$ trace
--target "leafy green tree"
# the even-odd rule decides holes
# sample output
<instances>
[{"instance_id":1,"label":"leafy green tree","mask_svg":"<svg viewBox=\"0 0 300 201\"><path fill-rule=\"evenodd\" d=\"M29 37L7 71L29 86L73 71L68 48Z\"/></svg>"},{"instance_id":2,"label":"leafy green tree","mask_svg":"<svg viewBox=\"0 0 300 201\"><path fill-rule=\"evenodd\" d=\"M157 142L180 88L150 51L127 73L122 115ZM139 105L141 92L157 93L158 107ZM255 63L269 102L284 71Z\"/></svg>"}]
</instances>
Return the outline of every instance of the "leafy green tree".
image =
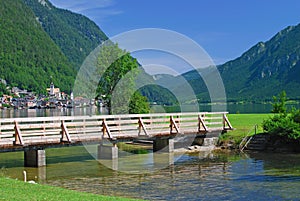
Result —
<instances>
[{"instance_id":1,"label":"leafy green tree","mask_svg":"<svg viewBox=\"0 0 300 201\"><path fill-rule=\"evenodd\" d=\"M129 113L134 114L144 114L149 113L150 109L150 106L147 97L141 95L140 92L136 91L132 97L130 101L129 109Z\"/></svg>"},{"instance_id":2,"label":"leafy green tree","mask_svg":"<svg viewBox=\"0 0 300 201\"><path fill-rule=\"evenodd\" d=\"M8 92L6 88L6 85L4 83L0 82L0 96L3 96L3 94L8 94Z\"/></svg>"},{"instance_id":3,"label":"leafy green tree","mask_svg":"<svg viewBox=\"0 0 300 201\"><path fill-rule=\"evenodd\" d=\"M273 116L266 120L264 120L262 125L265 132L274 135L283 137L286 140L300 140L300 109L296 110L294 107L291 112L287 112L286 105L286 101L287 99L285 91L284 91L279 94L279 98L275 97L273 97L274 100L272 112L277 114Z\"/></svg>"},{"instance_id":4,"label":"leafy green tree","mask_svg":"<svg viewBox=\"0 0 300 201\"><path fill-rule=\"evenodd\" d=\"M138 68L138 64L137 60L130 55L130 53L120 49L117 44L109 43L105 43L100 50L98 57L97 64L97 68L98 72L101 76L98 86L97 91L97 98L101 98L104 99L109 109L109 114L114 114L127 113L131 111L129 108L134 106L130 106L131 103L130 100L135 91L135 83L134 78L139 74ZM146 104L141 103L147 99L138 99L139 101L140 107L144 107Z\"/></svg>"},{"instance_id":5,"label":"leafy green tree","mask_svg":"<svg viewBox=\"0 0 300 201\"><path fill-rule=\"evenodd\" d=\"M273 108L271 112L274 113L286 113L287 109L286 106L287 96L286 98L286 93L287 92L283 91L277 96L279 97L273 96L273 105L272 103Z\"/></svg>"}]
</instances>

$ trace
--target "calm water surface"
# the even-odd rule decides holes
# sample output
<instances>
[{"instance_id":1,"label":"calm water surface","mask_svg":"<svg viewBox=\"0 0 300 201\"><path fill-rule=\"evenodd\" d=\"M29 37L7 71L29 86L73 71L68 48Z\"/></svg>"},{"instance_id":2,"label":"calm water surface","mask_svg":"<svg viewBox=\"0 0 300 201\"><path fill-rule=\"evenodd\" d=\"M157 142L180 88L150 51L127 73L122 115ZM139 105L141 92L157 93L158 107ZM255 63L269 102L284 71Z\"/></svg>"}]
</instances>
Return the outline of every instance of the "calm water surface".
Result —
<instances>
[{"instance_id":1,"label":"calm water surface","mask_svg":"<svg viewBox=\"0 0 300 201\"><path fill-rule=\"evenodd\" d=\"M39 168L23 168L23 153L19 152L15 153L0 153L0 174L6 176L23 180L22 171L25 169L28 173L29 179L41 183L82 191L100 194L122 196L152 200L300 200L300 154L261 154L257 153L239 154L232 153L226 154L210 154L205 157L201 154L188 155L184 155L179 158L175 157L175 163L162 169L156 171L140 174L130 174L110 169L93 159L89 153L87 153L84 147L69 147L71 148L53 149L46 150L47 154L47 167ZM150 156L146 153L145 158L145 167L150 160L146 158ZM119 162L119 166L123 164ZM148 164L148 168L152 166Z\"/></svg>"},{"instance_id":2,"label":"calm water surface","mask_svg":"<svg viewBox=\"0 0 300 201\"><path fill-rule=\"evenodd\" d=\"M105 108L90 107L85 107L87 108L68 108L48 109L4 109L0 110L0 118L5 118L26 117L42 117L61 116L75 116L88 115L92 115L107 114L107 112Z\"/></svg>"},{"instance_id":3,"label":"calm water surface","mask_svg":"<svg viewBox=\"0 0 300 201\"><path fill-rule=\"evenodd\" d=\"M40 168L23 168L23 152L5 153L0 153L0 175L16 179L23 180L22 170L28 171L28 179L41 183L76 190L100 194L122 196L152 200L300 200L300 154L283 154L259 153L237 154L233 153L227 154L211 154L203 156L203 154L185 155L180 156L173 155L163 156L164 160L176 161L160 169L153 169L155 161L152 154L139 155L139 161L127 161L126 157L120 159L114 169L124 170L124 164L130 164L134 167L136 162L149 172L141 174L136 174L114 170L112 170L96 160L86 151L85 147L70 147L58 149L47 149L47 166ZM105 114L107 112L92 108L87 108L44 110L1 110L0 118L47 116L61 116ZM229 113L267 113L271 110L271 105L228 105Z\"/></svg>"},{"instance_id":4,"label":"calm water surface","mask_svg":"<svg viewBox=\"0 0 300 201\"><path fill-rule=\"evenodd\" d=\"M107 108L87 107L85 108L74 108L44 109L6 109L0 110L0 118L28 117L38 117L59 116L71 116L90 115L94 115L107 114ZM232 114L237 113L269 113L272 109L272 104L252 104L248 103L246 104L228 104L225 108L225 110ZM152 106L152 110L158 112L163 113L167 111L172 112L178 112L181 110L184 112L192 112L198 109L194 106L188 105L184 105L181 109L177 107L170 107L165 109L161 106ZM212 109L210 105L206 105L200 104L199 111L204 112L211 111ZM300 104L290 104L286 106L290 109L293 107L300 108ZM222 111L224 110L224 106L219 106Z\"/></svg>"}]
</instances>

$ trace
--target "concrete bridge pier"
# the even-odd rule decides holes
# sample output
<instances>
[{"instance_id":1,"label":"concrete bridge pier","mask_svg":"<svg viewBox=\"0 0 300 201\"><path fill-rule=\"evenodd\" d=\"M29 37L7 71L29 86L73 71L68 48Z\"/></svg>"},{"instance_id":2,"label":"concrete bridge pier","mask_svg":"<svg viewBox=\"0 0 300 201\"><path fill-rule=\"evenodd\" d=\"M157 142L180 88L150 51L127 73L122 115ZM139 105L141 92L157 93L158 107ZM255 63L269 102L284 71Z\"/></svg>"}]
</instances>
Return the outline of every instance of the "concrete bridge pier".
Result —
<instances>
[{"instance_id":1,"label":"concrete bridge pier","mask_svg":"<svg viewBox=\"0 0 300 201\"><path fill-rule=\"evenodd\" d=\"M116 144L117 143L112 143L114 144L102 144L98 145L98 154L97 158L100 159L117 159L118 157L118 148Z\"/></svg>"},{"instance_id":2,"label":"concrete bridge pier","mask_svg":"<svg viewBox=\"0 0 300 201\"><path fill-rule=\"evenodd\" d=\"M159 152L157 151L170 153L174 152L174 139L166 138L156 138L153 142L153 152Z\"/></svg>"},{"instance_id":3,"label":"concrete bridge pier","mask_svg":"<svg viewBox=\"0 0 300 201\"><path fill-rule=\"evenodd\" d=\"M39 167L46 166L46 153L44 149L34 149L30 148L30 149L24 151L24 166L27 167Z\"/></svg>"}]
</instances>

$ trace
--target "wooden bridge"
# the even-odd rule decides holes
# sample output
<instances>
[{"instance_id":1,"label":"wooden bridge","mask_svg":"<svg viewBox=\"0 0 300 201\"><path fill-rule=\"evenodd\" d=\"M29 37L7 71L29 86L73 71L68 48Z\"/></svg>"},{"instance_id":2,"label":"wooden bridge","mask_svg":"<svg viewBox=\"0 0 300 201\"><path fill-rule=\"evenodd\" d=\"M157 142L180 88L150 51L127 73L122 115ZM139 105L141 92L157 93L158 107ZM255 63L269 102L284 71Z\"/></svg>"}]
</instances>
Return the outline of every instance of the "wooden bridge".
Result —
<instances>
[{"instance_id":1,"label":"wooden bridge","mask_svg":"<svg viewBox=\"0 0 300 201\"><path fill-rule=\"evenodd\" d=\"M110 140L114 144L120 141L127 141L139 139L154 140L153 147L154 151L160 150L164 147L169 145L169 139L173 138L177 135L187 135L191 134L202 135L209 135L210 132L215 131L222 132L233 129L226 115L228 112L218 112L212 113L206 112L204 113L174 113L152 114L109 115L89 116L74 116L23 118L12 118L0 119L0 152L19 151L25 151L25 165L30 166L42 166L46 162L38 163L40 151L41 157L45 157L44 149L49 147L68 146L85 143L100 143L105 139ZM107 152L103 146L101 151ZM113 149L118 147L112 146Z\"/></svg>"}]
</instances>

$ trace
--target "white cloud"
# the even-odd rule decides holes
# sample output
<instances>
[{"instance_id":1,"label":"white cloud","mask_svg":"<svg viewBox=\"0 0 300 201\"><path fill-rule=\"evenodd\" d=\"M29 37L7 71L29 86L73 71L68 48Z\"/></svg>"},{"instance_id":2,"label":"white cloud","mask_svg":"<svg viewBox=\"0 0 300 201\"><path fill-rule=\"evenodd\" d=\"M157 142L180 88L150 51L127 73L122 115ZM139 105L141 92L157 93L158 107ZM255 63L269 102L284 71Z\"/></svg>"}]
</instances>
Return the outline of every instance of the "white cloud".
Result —
<instances>
[{"instance_id":1,"label":"white cloud","mask_svg":"<svg viewBox=\"0 0 300 201\"><path fill-rule=\"evenodd\" d=\"M114 6L117 3L113 0L75 0L77 1L71 0L49 0L51 3L57 7L73 11L74 12L83 14L93 19L98 23L102 21L104 19L108 17L113 15L117 15L122 13L122 11L116 9Z\"/></svg>"},{"instance_id":2,"label":"white cloud","mask_svg":"<svg viewBox=\"0 0 300 201\"><path fill-rule=\"evenodd\" d=\"M77 1L71 0L63 0L65 1L59 0L50 0L51 3L58 7L63 8L76 12L83 12L90 9L101 8L106 8L114 5L115 4L114 0L94 0L90 1L86 0L75 0Z\"/></svg>"}]
</instances>

